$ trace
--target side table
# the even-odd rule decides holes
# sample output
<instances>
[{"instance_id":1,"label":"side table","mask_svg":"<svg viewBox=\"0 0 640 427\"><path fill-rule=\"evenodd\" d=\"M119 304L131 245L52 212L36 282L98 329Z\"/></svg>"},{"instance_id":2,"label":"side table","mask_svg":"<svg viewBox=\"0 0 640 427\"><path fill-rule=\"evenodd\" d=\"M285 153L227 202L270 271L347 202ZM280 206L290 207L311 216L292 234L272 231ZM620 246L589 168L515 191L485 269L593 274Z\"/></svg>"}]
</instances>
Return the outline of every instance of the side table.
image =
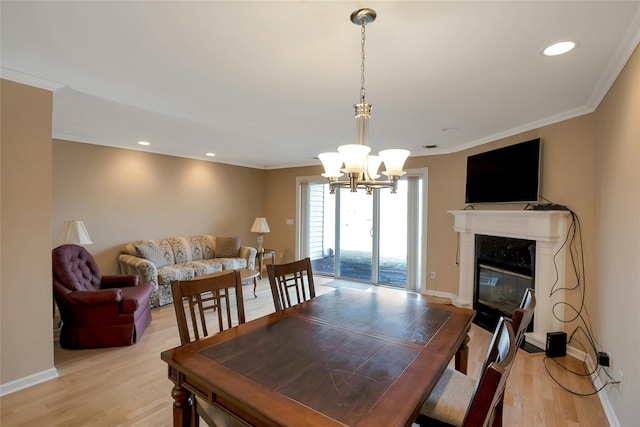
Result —
<instances>
[{"instance_id":1,"label":"side table","mask_svg":"<svg viewBox=\"0 0 640 427\"><path fill-rule=\"evenodd\" d=\"M241 277L241 281L243 285L250 284L253 282L254 288L253 293L254 291L254 297L257 297L256 291L257 283L257 277L259 276L259 272L255 270L247 269L242 269L241 271L240 269Z\"/></svg>"},{"instance_id":2,"label":"side table","mask_svg":"<svg viewBox=\"0 0 640 427\"><path fill-rule=\"evenodd\" d=\"M276 251L272 249L264 249L258 252L256 256L256 260L258 264L258 268L257 269L259 273L260 279L262 279L262 270L264 266L264 262L269 259L271 260L271 264L275 264Z\"/></svg>"}]
</instances>

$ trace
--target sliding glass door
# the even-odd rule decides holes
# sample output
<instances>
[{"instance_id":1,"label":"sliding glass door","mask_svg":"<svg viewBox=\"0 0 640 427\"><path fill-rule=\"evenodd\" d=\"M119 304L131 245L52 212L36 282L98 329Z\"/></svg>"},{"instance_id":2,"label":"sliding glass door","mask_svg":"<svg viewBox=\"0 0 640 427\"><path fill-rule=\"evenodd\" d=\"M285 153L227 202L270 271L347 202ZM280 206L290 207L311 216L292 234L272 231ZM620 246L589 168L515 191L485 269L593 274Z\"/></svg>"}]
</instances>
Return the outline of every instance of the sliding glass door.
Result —
<instances>
[{"instance_id":1,"label":"sliding glass door","mask_svg":"<svg viewBox=\"0 0 640 427\"><path fill-rule=\"evenodd\" d=\"M338 189L334 195L329 194L329 185L324 181L300 180L299 207L299 240L301 256L310 256L315 273L348 280L418 289L423 280L421 268L422 263L424 219L422 212L424 194L422 185L426 170L421 173L410 174L399 182L397 194L391 194L388 189L374 190L374 195L368 195L363 191L352 193L347 189Z\"/></svg>"},{"instance_id":2,"label":"sliding glass door","mask_svg":"<svg viewBox=\"0 0 640 427\"><path fill-rule=\"evenodd\" d=\"M348 190L340 189L335 195L338 201L337 212L326 212L325 215L336 215L336 221L339 225L336 231L338 244L336 250L336 261L337 265L336 276L344 278L372 282L374 278L374 246L373 242L374 230L373 198L363 191L352 193Z\"/></svg>"},{"instance_id":3,"label":"sliding glass door","mask_svg":"<svg viewBox=\"0 0 640 427\"><path fill-rule=\"evenodd\" d=\"M392 194L388 191L379 191L379 220L378 257L379 261L378 268L378 283L388 284L406 287L407 279L407 266L408 242L407 238L409 229L407 211L408 181L404 179L399 181L397 194Z\"/></svg>"}]
</instances>

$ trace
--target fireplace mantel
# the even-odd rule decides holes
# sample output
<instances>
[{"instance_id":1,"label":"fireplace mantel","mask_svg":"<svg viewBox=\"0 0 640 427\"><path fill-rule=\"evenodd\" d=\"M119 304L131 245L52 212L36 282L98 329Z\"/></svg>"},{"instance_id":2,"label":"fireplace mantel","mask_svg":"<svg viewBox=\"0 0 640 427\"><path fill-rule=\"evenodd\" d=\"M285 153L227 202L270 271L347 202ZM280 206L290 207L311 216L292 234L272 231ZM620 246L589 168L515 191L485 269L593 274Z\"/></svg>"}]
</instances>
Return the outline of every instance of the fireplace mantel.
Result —
<instances>
[{"instance_id":1,"label":"fireplace mantel","mask_svg":"<svg viewBox=\"0 0 640 427\"><path fill-rule=\"evenodd\" d=\"M535 285L537 303L534 316L534 331L527 334L526 340L539 347L545 348L547 332L562 330L562 323L553 316L554 304L564 300L564 293L559 291L550 296L552 289L563 288L565 272L565 246L563 246L570 219L570 212L566 211L498 210L457 210L448 212L454 216L454 230L459 233L459 283L458 296L454 300L455 305L463 307L472 307L473 302L475 267L475 234L536 240ZM562 319L561 305L556 308L555 314Z\"/></svg>"}]
</instances>

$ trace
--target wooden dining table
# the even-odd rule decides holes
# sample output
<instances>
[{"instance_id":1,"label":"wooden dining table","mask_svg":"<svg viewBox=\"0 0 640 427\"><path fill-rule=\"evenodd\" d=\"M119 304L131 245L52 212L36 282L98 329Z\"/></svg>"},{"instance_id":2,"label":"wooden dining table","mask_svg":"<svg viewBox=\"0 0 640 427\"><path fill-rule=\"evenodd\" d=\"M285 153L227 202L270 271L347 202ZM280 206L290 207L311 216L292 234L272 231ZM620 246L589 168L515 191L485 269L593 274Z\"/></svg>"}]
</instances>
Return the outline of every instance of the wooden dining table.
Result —
<instances>
[{"instance_id":1,"label":"wooden dining table","mask_svg":"<svg viewBox=\"0 0 640 427\"><path fill-rule=\"evenodd\" d=\"M262 317L201 340L162 352L161 357L168 365L169 378L175 383L172 390L174 426L190 426L192 395L222 409L248 425L263 426L410 426L428 395L451 360L455 357L457 369L466 370L468 331L475 313L471 310L429 302L419 294L384 288L369 290L340 288L288 309Z\"/></svg>"}]
</instances>

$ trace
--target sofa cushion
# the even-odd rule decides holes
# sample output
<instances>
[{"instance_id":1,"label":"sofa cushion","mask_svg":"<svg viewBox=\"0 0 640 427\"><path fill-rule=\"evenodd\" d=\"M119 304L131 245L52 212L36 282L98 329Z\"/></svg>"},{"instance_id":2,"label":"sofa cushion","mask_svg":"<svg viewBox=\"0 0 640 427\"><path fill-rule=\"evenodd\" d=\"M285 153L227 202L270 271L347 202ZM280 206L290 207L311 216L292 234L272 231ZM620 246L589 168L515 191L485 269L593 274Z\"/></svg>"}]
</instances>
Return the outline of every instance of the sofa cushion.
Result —
<instances>
[{"instance_id":1,"label":"sofa cushion","mask_svg":"<svg viewBox=\"0 0 640 427\"><path fill-rule=\"evenodd\" d=\"M195 278L196 272L192 265L178 264L173 265L166 266L157 270L158 272L158 281L159 285L170 285L171 281L178 280L189 280Z\"/></svg>"},{"instance_id":2,"label":"sofa cushion","mask_svg":"<svg viewBox=\"0 0 640 427\"><path fill-rule=\"evenodd\" d=\"M210 259L208 260L202 260L190 262L185 264L191 266L196 272L196 276L199 276L212 273L219 272L223 270L223 265L219 259Z\"/></svg>"},{"instance_id":3,"label":"sofa cushion","mask_svg":"<svg viewBox=\"0 0 640 427\"><path fill-rule=\"evenodd\" d=\"M247 268L247 260L244 258L216 258L222 265L222 270L235 270L240 269Z\"/></svg>"},{"instance_id":4,"label":"sofa cushion","mask_svg":"<svg viewBox=\"0 0 640 427\"><path fill-rule=\"evenodd\" d=\"M138 256L152 262L157 268L160 268L169 265L174 264L174 259L173 252L166 240L147 240L134 244L134 247Z\"/></svg>"},{"instance_id":5,"label":"sofa cushion","mask_svg":"<svg viewBox=\"0 0 640 427\"><path fill-rule=\"evenodd\" d=\"M217 258L231 258L238 257L240 252L240 237L216 237L215 256Z\"/></svg>"},{"instance_id":6,"label":"sofa cushion","mask_svg":"<svg viewBox=\"0 0 640 427\"><path fill-rule=\"evenodd\" d=\"M196 261L204 259L204 253L200 236L194 236L186 238L188 246L190 250L191 254L191 260Z\"/></svg>"},{"instance_id":7,"label":"sofa cushion","mask_svg":"<svg viewBox=\"0 0 640 427\"><path fill-rule=\"evenodd\" d=\"M180 264L202 259L202 249L199 240L194 237L178 237L166 239L173 250L174 259L176 264Z\"/></svg>"},{"instance_id":8,"label":"sofa cushion","mask_svg":"<svg viewBox=\"0 0 640 427\"><path fill-rule=\"evenodd\" d=\"M207 235L198 236L202 249L203 256L202 259L206 260L215 258L215 236Z\"/></svg>"}]
</instances>

